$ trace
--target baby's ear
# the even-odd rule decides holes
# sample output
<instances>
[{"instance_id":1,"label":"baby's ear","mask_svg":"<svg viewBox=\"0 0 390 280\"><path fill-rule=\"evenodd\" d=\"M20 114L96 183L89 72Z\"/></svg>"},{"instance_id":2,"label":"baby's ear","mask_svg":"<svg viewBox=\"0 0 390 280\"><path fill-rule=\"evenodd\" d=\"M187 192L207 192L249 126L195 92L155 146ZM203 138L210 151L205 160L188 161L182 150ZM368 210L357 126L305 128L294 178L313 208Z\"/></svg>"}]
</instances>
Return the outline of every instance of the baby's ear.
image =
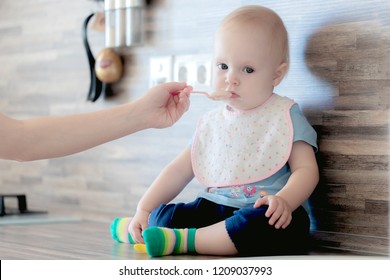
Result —
<instances>
[{"instance_id":1,"label":"baby's ear","mask_svg":"<svg viewBox=\"0 0 390 280\"><path fill-rule=\"evenodd\" d=\"M288 65L287 63L283 63L279 65L274 74L273 81L273 86L276 87L282 80L286 74L288 70Z\"/></svg>"}]
</instances>

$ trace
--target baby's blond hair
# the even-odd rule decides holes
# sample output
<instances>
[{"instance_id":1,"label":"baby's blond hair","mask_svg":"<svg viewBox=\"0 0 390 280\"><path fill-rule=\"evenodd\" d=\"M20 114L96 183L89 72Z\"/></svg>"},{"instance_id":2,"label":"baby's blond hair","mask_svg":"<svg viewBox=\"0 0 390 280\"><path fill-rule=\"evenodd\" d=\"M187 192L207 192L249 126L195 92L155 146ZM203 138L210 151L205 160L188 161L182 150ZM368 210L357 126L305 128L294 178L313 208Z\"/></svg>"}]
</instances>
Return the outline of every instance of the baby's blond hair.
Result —
<instances>
[{"instance_id":1,"label":"baby's blond hair","mask_svg":"<svg viewBox=\"0 0 390 280\"><path fill-rule=\"evenodd\" d=\"M285 63L289 64L289 51L288 34L284 24L281 18L271 9L256 5L249 5L238 8L231 13L226 16L221 23L219 30L235 26L240 24L248 28L255 26L259 27L266 31L272 38L272 47L273 51L279 51L278 54L280 55L281 63ZM253 32L256 32L255 28Z\"/></svg>"}]
</instances>

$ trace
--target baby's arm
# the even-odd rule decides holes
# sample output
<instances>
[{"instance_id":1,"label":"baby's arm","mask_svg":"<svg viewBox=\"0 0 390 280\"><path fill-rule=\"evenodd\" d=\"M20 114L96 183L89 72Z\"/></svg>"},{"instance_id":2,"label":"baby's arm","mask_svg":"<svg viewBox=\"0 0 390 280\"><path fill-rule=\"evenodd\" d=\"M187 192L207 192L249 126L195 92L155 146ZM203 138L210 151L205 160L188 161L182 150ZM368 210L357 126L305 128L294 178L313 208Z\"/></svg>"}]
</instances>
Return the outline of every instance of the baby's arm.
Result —
<instances>
[{"instance_id":1,"label":"baby's arm","mask_svg":"<svg viewBox=\"0 0 390 280\"><path fill-rule=\"evenodd\" d=\"M286 228L291 221L291 213L299 207L304 201L308 199L314 190L319 180L319 175L318 168L314 152L312 146L302 141L298 141L293 144L292 151L288 162L291 169L291 175L285 186L274 196L266 196L257 200L254 207L259 207L262 205L270 205L265 216L270 217L269 224L273 225L277 228Z\"/></svg>"},{"instance_id":2,"label":"baby's arm","mask_svg":"<svg viewBox=\"0 0 390 280\"><path fill-rule=\"evenodd\" d=\"M308 199L314 190L319 180L319 173L313 147L302 141L298 141L293 144L293 148L288 162L291 169L291 175L287 183L276 195L284 198L291 208L292 211L298 208L304 201Z\"/></svg>"},{"instance_id":3,"label":"baby's arm","mask_svg":"<svg viewBox=\"0 0 390 280\"><path fill-rule=\"evenodd\" d=\"M172 162L165 167L146 192L138 203L136 214L129 227L130 233L135 241L139 243L143 243L142 232L147 226L147 219L152 210L159 206L161 204L169 202L177 196L194 177L191 161L191 152L190 148L186 148L183 152L178 155Z\"/></svg>"}]
</instances>

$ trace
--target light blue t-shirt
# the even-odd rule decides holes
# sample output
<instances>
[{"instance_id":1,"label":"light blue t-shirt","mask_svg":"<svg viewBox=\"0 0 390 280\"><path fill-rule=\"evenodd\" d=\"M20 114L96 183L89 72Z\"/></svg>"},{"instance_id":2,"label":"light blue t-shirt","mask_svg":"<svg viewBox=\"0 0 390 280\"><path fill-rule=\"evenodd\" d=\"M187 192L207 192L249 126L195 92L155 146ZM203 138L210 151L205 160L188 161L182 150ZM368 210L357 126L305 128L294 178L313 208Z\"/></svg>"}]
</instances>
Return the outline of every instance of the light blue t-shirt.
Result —
<instances>
[{"instance_id":1,"label":"light blue t-shirt","mask_svg":"<svg viewBox=\"0 0 390 280\"><path fill-rule=\"evenodd\" d=\"M284 187L288 180L291 174L291 170L287 162L282 168L270 177L261 181L255 182L249 184L225 187L207 188L197 196L203 198L204 198L218 204L238 208L249 206L253 204L259 198L266 195L274 195ZM293 142L299 141L303 141L314 147L313 148L317 151L317 134L304 115L297 104L295 104L290 108L290 113L293 126ZM309 205L307 200L302 205L309 214Z\"/></svg>"}]
</instances>

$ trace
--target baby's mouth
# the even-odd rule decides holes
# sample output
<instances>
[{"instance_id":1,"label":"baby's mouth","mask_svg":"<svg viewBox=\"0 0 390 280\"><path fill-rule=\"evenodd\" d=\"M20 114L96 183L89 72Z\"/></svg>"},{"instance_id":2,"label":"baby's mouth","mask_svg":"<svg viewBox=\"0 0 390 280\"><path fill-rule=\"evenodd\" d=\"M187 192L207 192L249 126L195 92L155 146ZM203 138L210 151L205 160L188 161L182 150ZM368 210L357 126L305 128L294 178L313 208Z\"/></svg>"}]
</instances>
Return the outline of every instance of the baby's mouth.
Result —
<instances>
[{"instance_id":1,"label":"baby's mouth","mask_svg":"<svg viewBox=\"0 0 390 280\"><path fill-rule=\"evenodd\" d=\"M235 92L231 91L230 94L231 92L231 97L232 99L239 98L241 97Z\"/></svg>"}]
</instances>

